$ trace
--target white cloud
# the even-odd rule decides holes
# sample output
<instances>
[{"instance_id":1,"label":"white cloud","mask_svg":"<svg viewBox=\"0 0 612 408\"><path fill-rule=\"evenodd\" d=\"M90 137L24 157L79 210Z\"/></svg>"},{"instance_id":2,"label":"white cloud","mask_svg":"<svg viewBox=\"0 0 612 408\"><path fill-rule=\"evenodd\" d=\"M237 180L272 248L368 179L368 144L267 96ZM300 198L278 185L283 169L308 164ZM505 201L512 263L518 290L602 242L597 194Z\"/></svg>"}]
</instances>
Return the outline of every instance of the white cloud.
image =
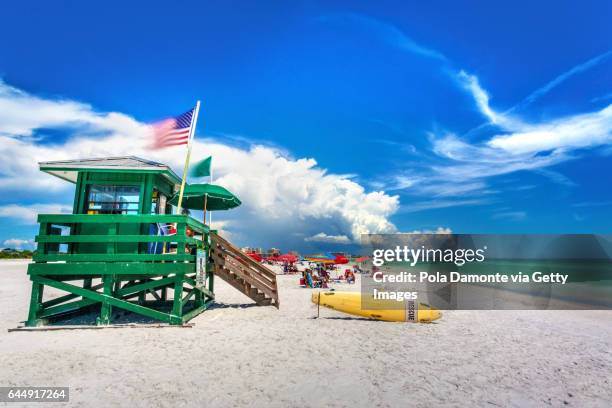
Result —
<instances>
[{"instance_id":1,"label":"white cloud","mask_svg":"<svg viewBox=\"0 0 612 408\"><path fill-rule=\"evenodd\" d=\"M34 241L31 239L25 239L12 238L5 240L3 243L4 246L9 248L18 249L32 248L34 245Z\"/></svg>"},{"instance_id":2,"label":"white cloud","mask_svg":"<svg viewBox=\"0 0 612 408\"><path fill-rule=\"evenodd\" d=\"M612 50L608 50L608 51L573 67L567 71L559 75L551 81L533 92L528 96L519 104L508 111L511 111L523 108L535 101L572 77L581 73L599 64L604 61L609 57L612 56Z\"/></svg>"},{"instance_id":3,"label":"white cloud","mask_svg":"<svg viewBox=\"0 0 612 408\"><path fill-rule=\"evenodd\" d=\"M547 168L574 158L579 150L612 144L612 104L599 111L568 116L538 123L531 123L517 116L498 112L490 106L489 95L480 85L477 77L461 70L456 77L471 94L479 110L501 132L480 142L472 143L451 133L438 137L431 137L433 152L438 160L416 176L412 173L395 176L395 187L408 190L414 194L437 198L432 200L413 203L402 209L403 213L455 206L483 204L487 201L477 197L498 192L489 187L488 179L520 171L532 171L545 176L558 183L569 186L574 184L566 177ZM513 218L517 219L518 214L513 214Z\"/></svg>"},{"instance_id":4,"label":"white cloud","mask_svg":"<svg viewBox=\"0 0 612 408\"><path fill-rule=\"evenodd\" d=\"M322 232L304 239L307 242L316 242L336 244L348 244L352 242L347 236L343 235L328 235Z\"/></svg>"},{"instance_id":5,"label":"white cloud","mask_svg":"<svg viewBox=\"0 0 612 408\"><path fill-rule=\"evenodd\" d=\"M509 134L495 136L487 142L488 146L501 149L511 154L529 154L558 149L569 150L599 146L612 143L612 104L598 112L575 115L532 126L526 126L524 130Z\"/></svg>"},{"instance_id":6,"label":"white cloud","mask_svg":"<svg viewBox=\"0 0 612 408\"><path fill-rule=\"evenodd\" d=\"M498 125L506 133L494 136L484 144L493 149L487 149L483 146L471 145L457 139L442 141L445 148L461 146L461 150L470 154L480 152L497 162L501 160L506 161L516 158L525 159L526 155L533 155L543 152L558 150L568 151L578 149L603 145L612 143L612 104L599 111L572 115L539 123L531 123L506 113L499 113L490 107L488 95L486 91L482 89L476 77L462 71L458 73L458 78L465 83L473 97L479 110L494 124ZM457 158L451 156L447 154L451 158Z\"/></svg>"},{"instance_id":7,"label":"white cloud","mask_svg":"<svg viewBox=\"0 0 612 408\"><path fill-rule=\"evenodd\" d=\"M489 94L481 87L477 77L475 75L471 75L462 70L457 75L458 80L463 87L470 92L474 99L478 108L481 112L484 115L494 124L507 123L508 119L502 115L500 115L491 108L489 104Z\"/></svg>"},{"instance_id":8,"label":"white cloud","mask_svg":"<svg viewBox=\"0 0 612 408\"><path fill-rule=\"evenodd\" d=\"M47 214L70 213L72 209L71 205L59 204L52 204L48 203L44 204L21 205L14 204L4 205L0 205L0 217L12 219L21 224L32 225L36 224L38 214Z\"/></svg>"},{"instance_id":9,"label":"white cloud","mask_svg":"<svg viewBox=\"0 0 612 408\"><path fill-rule=\"evenodd\" d=\"M430 230L426 229L422 230L415 230L407 233L412 234L441 234L445 235L452 234L452 230L450 228L446 227L439 227L434 230Z\"/></svg>"},{"instance_id":10,"label":"white cloud","mask_svg":"<svg viewBox=\"0 0 612 408\"><path fill-rule=\"evenodd\" d=\"M83 103L67 100L56 100L40 98L8 85L0 79L0 135L25 137L33 135L36 129L44 128L65 127L77 129L82 133L93 133L101 131L122 134L126 136L136 133L142 133L144 126L128 116L120 113L99 113L92 110L91 106Z\"/></svg>"},{"instance_id":11,"label":"white cloud","mask_svg":"<svg viewBox=\"0 0 612 408\"><path fill-rule=\"evenodd\" d=\"M446 61L446 57L441 53L434 49L426 47L418 43L409 37L394 25L372 18L360 14L352 13L339 13L320 17L318 21L323 21L328 22L332 21L345 22L350 22L358 24L370 30L390 45L404 51L441 61Z\"/></svg>"},{"instance_id":12,"label":"white cloud","mask_svg":"<svg viewBox=\"0 0 612 408\"><path fill-rule=\"evenodd\" d=\"M231 220L224 227L238 239L250 244L264 238L278 242L295 231L303 231L307 236L323 231L330 235L343 235L355 240L363 233L387 233L397 231L389 218L399 208L399 198L380 191L367 192L363 187L348 176L328 173L311 158L293 159L281 150L273 147L255 145L245 148L227 145L220 141L204 139L199 134L193 147L192 161L212 154L215 182L225 186L241 198L243 206L236 210L215 214L212 220ZM10 113L0 113L0 156L12 158L0 162L0 191L27 191L35 198L50 192L67 192L73 187L68 183L40 172L36 162L77 158L134 155L166 163L178 171L182 169L185 151L184 147L171 148L160 151L146 150L149 144L148 127L123 114L94 112L90 106L69 101L55 101L30 95L0 82L0 107L10 107ZM72 127L71 137L62 143L44 144L37 140L37 128L55 126ZM0 210L0 216L16 218L22 221L33 222L41 205L22 206L5 204ZM67 194L66 205L70 204L73 195ZM42 117L36 121L31 117Z\"/></svg>"},{"instance_id":13,"label":"white cloud","mask_svg":"<svg viewBox=\"0 0 612 408\"><path fill-rule=\"evenodd\" d=\"M544 169L576 157L572 152L579 149L608 145L612 144L612 104L598 112L585 113L534 123L511 113L530 104L573 77L602 63L612 57L612 49L569 69L530 94L520 103L504 112L499 112L491 107L489 94L481 85L478 77L463 70L454 73L447 58L441 52L418 44L395 26L385 22L353 13L342 13L323 17L323 21L349 21L367 28L376 36L382 39L390 45L411 53L435 59L446 68L445 72L473 97L478 110L488 119L487 123L467 132L467 137L476 130L495 128L499 133L483 141L473 142L466 138L462 139L451 133L432 138L435 164L424 169L422 165L415 171L407 170L394 175L386 182L377 181L371 185L388 186L394 190L405 190L418 196L439 197L463 197L459 200L435 200L413 204L402 211L418 211L457 205L469 205L473 202L466 197L498 192L489 187L486 179L520 171L535 171L565 185L572 185L571 181L562 175ZM608 96L592 99L593 102L605 100ZM607 152L612 150L606 146Z\"/></svg>"}]
</instances>

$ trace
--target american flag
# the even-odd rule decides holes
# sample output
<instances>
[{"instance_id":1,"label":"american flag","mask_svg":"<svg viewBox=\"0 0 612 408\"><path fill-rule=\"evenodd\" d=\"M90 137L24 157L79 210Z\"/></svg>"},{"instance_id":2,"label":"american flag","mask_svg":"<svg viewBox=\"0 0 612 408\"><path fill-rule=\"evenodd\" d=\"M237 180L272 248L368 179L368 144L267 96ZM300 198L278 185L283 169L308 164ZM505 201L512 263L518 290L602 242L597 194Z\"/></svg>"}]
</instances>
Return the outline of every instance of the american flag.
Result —
<instances>
[{"instance_id":1,"label":"american flag","mask_svg":"<svg viewBox=\"0 0 612 408\"><path fill-rule=\"evenodd\" d=\"M153 148L158 149L166 147L187 144L189 140L189 134L195 107L194 108L176 117L167 119L152 126L154 138Z\"/></svg>"}]
</instances>

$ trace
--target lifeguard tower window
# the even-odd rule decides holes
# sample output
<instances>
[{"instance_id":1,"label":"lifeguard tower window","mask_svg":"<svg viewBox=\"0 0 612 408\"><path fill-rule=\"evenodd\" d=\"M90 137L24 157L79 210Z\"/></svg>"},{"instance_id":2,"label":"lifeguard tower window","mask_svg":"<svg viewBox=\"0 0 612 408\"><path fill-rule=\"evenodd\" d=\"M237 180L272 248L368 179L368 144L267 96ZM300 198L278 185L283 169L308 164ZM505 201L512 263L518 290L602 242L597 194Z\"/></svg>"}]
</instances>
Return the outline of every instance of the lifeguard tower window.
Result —
<instances>
[{"instance_id":1,"label":"lifeguard tower window","mask_svg":"<svg viewBox=\"0 0 612 408\"><path fill-rule=\"evenodd\" d=\"M87 203L85 208L86 214L138 214L139 208L140 190L140 186L120 185L90 185L87 197Z\"/></svg>"}]
</instances>

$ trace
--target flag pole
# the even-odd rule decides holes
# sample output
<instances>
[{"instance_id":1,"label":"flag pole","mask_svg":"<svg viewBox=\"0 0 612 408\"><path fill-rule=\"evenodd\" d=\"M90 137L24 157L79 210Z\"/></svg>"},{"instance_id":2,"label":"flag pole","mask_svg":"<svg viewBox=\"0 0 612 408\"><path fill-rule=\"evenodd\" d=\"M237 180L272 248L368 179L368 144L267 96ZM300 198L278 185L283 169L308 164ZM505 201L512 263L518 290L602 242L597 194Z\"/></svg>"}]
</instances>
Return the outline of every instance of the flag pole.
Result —
<instances>
[{"instance_id":1,"label":"flag pole","mask_svg":"<svg viewBox=\"0 0 612 408\"><path fill-rule=\"evenodd\" d=\"M181 214L181 211L183 195L186 182L187 174L189 163L193 142L195 135L195 131L199 110L200 105L200 101L198 100L195 107L193 117L190 128L190 132L188 144L187 152L183 174L182 181L180 188L179 197L177 208L178 213Z\"/></svg>"},{"instance_id":2,"label":"flag pole","mask_svg":"<svg viewBox=\"0 0 612 408\"><path fill-rule=\"evenodd\" d=\"M212 211L209 211L209 228L212 229ZM210 171L210 184L212 184L213 179L213 175L212 164L211 162Z\"/></svg>"}]
</instances>

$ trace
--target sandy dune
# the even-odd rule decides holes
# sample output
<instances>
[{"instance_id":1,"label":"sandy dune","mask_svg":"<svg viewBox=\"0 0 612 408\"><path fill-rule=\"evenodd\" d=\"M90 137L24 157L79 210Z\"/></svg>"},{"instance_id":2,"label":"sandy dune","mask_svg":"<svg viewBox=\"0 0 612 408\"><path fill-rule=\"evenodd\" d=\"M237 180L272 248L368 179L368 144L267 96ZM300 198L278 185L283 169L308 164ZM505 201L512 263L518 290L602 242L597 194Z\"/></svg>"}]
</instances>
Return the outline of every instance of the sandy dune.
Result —
<instances>
[{"instance_id":1,"label":"sandy dune","mask_svg":"<svg viewBox=\"0 0 612 408\"><path fill-rule=\"evenodd\" d=\"M251 301L218 279L217 292L219 305L197 317L193 328L142 328L33 332L6 332L26 317L29 291L25 262L0 262L0 386L70 386L72 406L125 406L146 407L169 406L271 406L275 407L412 406L545 406L608 407L612 405L612 312L590 311L447 311L439 322L426 325L378 322L353 318L325 309L321 309L321 318L315 320L316 308L309 303L310 290L298 288L296 276L280 276L281 309L252 306ZM338 285L344 291L348 285Z\"/></svg>"}]
</instances>

